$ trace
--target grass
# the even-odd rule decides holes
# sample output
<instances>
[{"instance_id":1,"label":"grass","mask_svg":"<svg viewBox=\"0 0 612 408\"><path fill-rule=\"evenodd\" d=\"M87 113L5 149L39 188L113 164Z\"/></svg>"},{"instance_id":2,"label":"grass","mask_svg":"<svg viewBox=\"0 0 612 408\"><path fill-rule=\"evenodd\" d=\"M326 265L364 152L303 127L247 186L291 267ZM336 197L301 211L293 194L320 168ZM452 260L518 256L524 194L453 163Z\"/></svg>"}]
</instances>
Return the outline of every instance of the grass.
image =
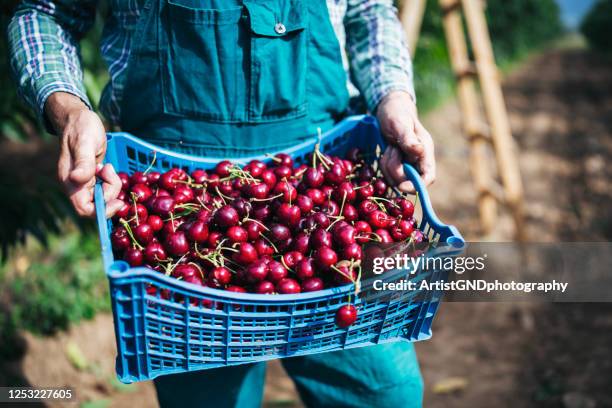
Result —
<instances>
[{"instance_id":1,"label":"grass","mask_svg":"<svg viewBox=\"0 0 612 408\"><path fill-rule=\"evenodd\" d=\"M46 248L33 240L29 240L23 247L16 248L7 263L0 267L0 279L3 289L0 293L0 302L4 311L0 316L0 322L5 329L18 330L26 330L39 334L49 334L68 328L70 324L94 317L97 312L109 310L108 289L100 257L100 249L97 236L92 232L80 232L72 226L66 226L64 235L52 235Z\"/></svg>"}]
</instances>

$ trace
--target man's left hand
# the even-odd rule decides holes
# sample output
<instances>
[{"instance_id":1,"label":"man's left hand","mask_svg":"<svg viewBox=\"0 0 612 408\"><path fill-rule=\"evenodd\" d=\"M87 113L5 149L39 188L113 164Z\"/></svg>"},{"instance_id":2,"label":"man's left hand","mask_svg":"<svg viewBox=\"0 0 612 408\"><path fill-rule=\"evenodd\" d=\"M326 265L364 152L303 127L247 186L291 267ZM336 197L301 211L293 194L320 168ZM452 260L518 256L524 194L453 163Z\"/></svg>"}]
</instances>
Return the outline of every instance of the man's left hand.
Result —
<instances>
[{"instance_id":1,"label":"man's left hand","mask_svg":"<svg viewBox=\"0 0 612 408\"><path fill-rule=\"evenodd\" d=\"M376 115L381 127L381 131L389 144L381 159L381 168L388 181L404 192L414 193L415 189L411 182L406 180L402 162L406 161L414 165L419 172L425 185L429 185L434 182L436 174L436 167L433 141L430 134L424 127L419 120L415 103L408 93L401 91L395 91L388 94L379 104Z\"/></svg>"}]
</instances>

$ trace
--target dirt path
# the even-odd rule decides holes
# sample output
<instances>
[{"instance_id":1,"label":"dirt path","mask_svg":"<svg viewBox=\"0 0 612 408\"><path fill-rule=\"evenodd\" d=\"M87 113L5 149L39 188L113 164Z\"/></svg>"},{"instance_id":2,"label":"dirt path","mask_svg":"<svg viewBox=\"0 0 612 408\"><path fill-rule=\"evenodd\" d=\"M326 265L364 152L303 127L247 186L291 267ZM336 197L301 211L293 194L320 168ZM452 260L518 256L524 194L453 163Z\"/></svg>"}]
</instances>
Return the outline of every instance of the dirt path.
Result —
<instances>
[{"instance_id":1,"label":"dirt path","mask_svg":"<svg viewBox=\"0 0 612 408\"><path fill-rule=\"evenodd\" d=\"M445 303L434 325L433 339L417 345L427 388L425 402L426 407L509 406L558 406L575 407L612 406L612 366L609 349L612 339L612 304L562 304L554 305ZM609 164L612 153L612 63L584 50L568 49L551 51L531 60L505 81L504 89L514 135L521 152L520 163L525 189L529 239L533 241L608 241L612 239L612 216L610 202L612 198L612 168ZM455 103L450 103L428 117L427 124L437 140L440 168L438 181L431 191L434 203L443 220L452 220L468 238L477 238L475 195L470 183L467 142L457 136L460 123L459 109ZM433 385L453 377L459 377L469 382L464 390L447 395L434 394ZM490 240L509 240L512 232L509 216L504 214Z\"/></svg>"},{"instance_id":2,"label":"dirt path","mask_svg":"<svg viewBox=\"0 0 612 408\"><path fill-rule=\"evenodd\" d=\"M434 326L434 338L417 346L427 389L424 404L428 407L499 407L550 406L583 407L612 406L612 363L609 347L612 342L612 306L595 304L533 305L444 303ZM610 204L612 195L610 159L612 155L612 64L585 50L553 50L530 61L506 80L505 92L514 134L521 151L521 165L525 187L530 239L540 241L597 241L612 239ZM11 363L12 373L35 385L49 385L49 379L74 386L84 399L112 407L155 406L155 395L150 383L121 387L113 379L114 340L110 316L102 315L52 339L40 339L29 335L25 337L26 354L22 361ZM467 144L460 134L460 113L455 103L451 102L429 115L426 121L436 140L439 165L438 181L431 190L434 205L442 219L456 224L468 239L478 237L475 197L469 172ZM300 406L295 390L278 363L272 363L268 371L266 406ZM512 237L509 216L503 215L491 239L508 240ZM433 393L434 387L454 378L465 382L460 390L445 394ZM78 369L65 352L67 342L82 353L86 366Z\"/></svg>"}]
</instances>

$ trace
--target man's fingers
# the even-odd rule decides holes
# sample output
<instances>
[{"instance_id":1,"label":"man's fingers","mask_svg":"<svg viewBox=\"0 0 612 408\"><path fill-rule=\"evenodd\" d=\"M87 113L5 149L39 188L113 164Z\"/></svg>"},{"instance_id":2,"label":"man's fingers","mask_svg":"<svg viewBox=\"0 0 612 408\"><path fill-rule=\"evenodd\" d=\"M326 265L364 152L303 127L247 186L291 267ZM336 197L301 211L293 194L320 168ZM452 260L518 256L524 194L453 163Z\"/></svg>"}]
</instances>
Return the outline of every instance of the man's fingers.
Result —
<instances>
[{"instance_id":1,"label":"man's fingers","mask_svg":"<svg viewBox=\"0 0 612 408\"><path fill-rule=\"evenodd\" d=\"M422 179L426 186L431 184L435 181L436 173L435 151L433 141L426 129L421 125L418 126L418 133L419 137L422 141L424 148L423 157L419 164Z\"/></svg>"},{"instance_id":2,"label":"man's fingers","mask_svg":"<svg viewBox=\"0 0 612 408\"><path fill-rule=\"evenodd\" d=\"M58 177L61 182L65 184L69 179L70 172L71 166L70 154L66 146L62 146L58 162Z\"/></svg>"},{"instance_id":3,"label":"man's fingers","mask_svg":"<svg viewBox=\"0 0 612 408\"><path fill-rule=\"evenodd\" d=\"M73 163L72 169L70 173L70 180L76 184L85 184L95 177L96 169L96 148L93 140L89 138L80 137L71 148L70 151Z\"/></svg>"},{"instance_id":4,"label":"man's fingers","mask_svg":"<svg viewBox=\"0 0 612 408\"><path fill-rule=\"evenodd\" d=\"M121 190L122 185L121 181L111 164L106 164L97 172L97 176L101 178L103 182L104 200L108 203L112 200L116 199L119 194Z\"/></svg>"},{"instance_id":5,"label":"man's fingers","mask_svg":"<svg viewBox=\"0 0 612 408\"><path fill-rule=\"evenodd\" d=\"M116 199L112 199L106 203L106 218L110 218L125 204L120 200Z\"/></svg>"},{"instance_id":6,"label":"man's fingers","mask_svg":"<svg viewBox=\"0 0 612 408\"><path fill-rule=\"evenodd\" d=\"M396 120L391 122L391 127L389 131L391 140L412 160L417 161L423 154L424 148L421 142L416 135L416 125L414 121L410 120Z\"/></svg>"},{"instance_id":7,"label":"man's fingers","mask_svg":"<svg viewBox=\"0 0 612 408\"><path fill-rule=\"evenodd\" d=\"M93 186L84 186L74 190L70 194L70 200L75 209L80 216L89 217L93 216L95 212L95 207L93 201Z\"/></svg>"}]
</instances>

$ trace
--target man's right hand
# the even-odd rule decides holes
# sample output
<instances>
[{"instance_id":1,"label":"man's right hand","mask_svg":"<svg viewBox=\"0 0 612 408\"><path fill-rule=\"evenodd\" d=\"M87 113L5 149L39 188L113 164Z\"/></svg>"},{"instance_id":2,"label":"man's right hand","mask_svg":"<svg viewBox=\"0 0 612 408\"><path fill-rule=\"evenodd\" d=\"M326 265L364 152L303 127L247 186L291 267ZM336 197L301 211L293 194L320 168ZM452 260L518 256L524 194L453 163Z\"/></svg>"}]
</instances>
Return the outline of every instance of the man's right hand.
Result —
<instances>
[{"instance_id":1,"label":"man's right hand","mask_svg":"<svg viewBox=\"0 0 612 408\"><path fill-rule=\"evenodd\" d=\"M57 92L50 95L45 104L45 113L61 139L61 148L58 166L58 175L65 188L73 206L80 216L92 217L95 213L93 194L97 175L103 182L104 198L106 202L106 217L112 216L124 204L117 198L121 188L121 182L111 164L101 165L106 151L106 139L105 130L100 118L85 105L80 98L68 93Z\"/></svg>"}]
</instances>

